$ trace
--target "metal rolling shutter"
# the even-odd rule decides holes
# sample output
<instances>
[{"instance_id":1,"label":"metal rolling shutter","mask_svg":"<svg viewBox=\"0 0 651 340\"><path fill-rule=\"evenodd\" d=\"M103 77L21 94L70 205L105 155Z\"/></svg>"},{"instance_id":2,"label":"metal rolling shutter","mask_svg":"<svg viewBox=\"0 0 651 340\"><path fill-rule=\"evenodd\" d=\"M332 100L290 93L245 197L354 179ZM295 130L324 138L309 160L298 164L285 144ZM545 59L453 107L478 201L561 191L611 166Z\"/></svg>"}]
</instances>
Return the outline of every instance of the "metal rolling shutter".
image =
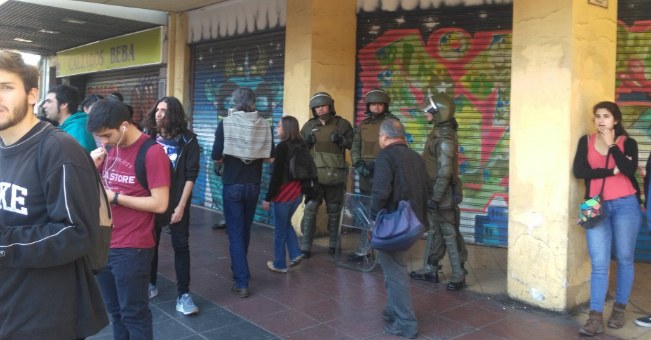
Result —
<instances>
[{"instance_id":1,"label":"metal rolling shutter","mask_svg":"<svg viewBox=\"0 0 651 340\"><path fill-rule=\"evenodd\" d=\"M372 88L379 87L388 92L392 100L389 108L406 126L407 137L411 148L420 153L431 127L415 108L428 89L453 96L456 102L460 151L460 176L464 186L464 199L462 204L461 231L467 242L495 246L507 246L510 90L512 14L512 4L504 5L443 7L436 9L390 12L358 12L357 39L356 124L365 117L363 95Z\"/></svg>"},{"instance_id":2,"label":"metal rolling shutter","mask_svg":"<svg viewBox=\"0 0 651 340\"><path fill-rule=\"evenodd\" d=\"M160 66L148 67L129 69L107 72L102 72L89 75L86 81L86 87L85 91L86 95L95 93L103 95L105 97L114 92L119 92L123 95L124 103L132 106L134 110L134 120L137 124L143 119L145 114L151 110L160 96L159 89L164 92L164 85L160 86L161 81L165 82L160 76Z\"/></svg>"},{"instance_id":3,"label":"metal rolling shutter","mask_svg":"<svg viewBox=\"0 0 651 340\"><path fill-rule=\"evenodd\" d=\"M616 74L616 100L623 114L623 125L632 138L637 141L639 149L639 163L638 182L642 188L645 168L651 149L651 2L644 0L620 0L618 4L617 61ZM646 219L646 214L643 214L643 222L638 235L635 253L635 261L651 262L651 241Z\"/></svg>"},{"instance_id":4,"label":"metal rolling shutter","mask_svg":"<svg viewBox=\"0 0 651 340\"><path fill-rule=\"evenodd\" d=\"M276 126L283 114L284 61L285 41L285 28L245 36L241 36L193 46L193 55L192 124L201 146L201 170L193 191L193 203L222 210L222 189L221 178L214 174L211 154L215 130L222 117L226 116L230 107L230 94L239 87L249 87L255 92L257 99L257 110L272 123ZM272 214L261 210L260 205L256 211L255 221L268 224L273 224ZM265 164L261 186L260 201L264 199L269 181L269 165Z\"/></svg>"}]
</instances>

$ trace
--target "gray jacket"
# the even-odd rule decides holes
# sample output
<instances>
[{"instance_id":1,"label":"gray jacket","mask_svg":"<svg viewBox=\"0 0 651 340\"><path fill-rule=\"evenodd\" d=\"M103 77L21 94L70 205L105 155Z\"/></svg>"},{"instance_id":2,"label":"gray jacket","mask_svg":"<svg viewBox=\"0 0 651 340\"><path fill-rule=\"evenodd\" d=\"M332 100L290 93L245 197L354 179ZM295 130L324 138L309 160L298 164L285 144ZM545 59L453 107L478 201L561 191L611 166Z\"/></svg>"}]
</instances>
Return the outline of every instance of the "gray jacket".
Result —
<instances>
[{"instance_id":1,"label":"gray jacket","mask_svg":"<svg viewBox=\"0 0 651 340\"><path fill-rule=\"evenodd\" d=\"M432 183L429 179L424 161L420 155L411 149L405 144L392 144L381 150L378 154L375 164L374 182L372 196L371 214L374 220L380 209L385 209L389 212L393 212L401 199L402 193L399 176L396 166L400 167L404 175L408 192L407 197L411 204L412 209L424 227L428 230L429 224L427 204L432 192Z\"/></svg>"}]
</instances>

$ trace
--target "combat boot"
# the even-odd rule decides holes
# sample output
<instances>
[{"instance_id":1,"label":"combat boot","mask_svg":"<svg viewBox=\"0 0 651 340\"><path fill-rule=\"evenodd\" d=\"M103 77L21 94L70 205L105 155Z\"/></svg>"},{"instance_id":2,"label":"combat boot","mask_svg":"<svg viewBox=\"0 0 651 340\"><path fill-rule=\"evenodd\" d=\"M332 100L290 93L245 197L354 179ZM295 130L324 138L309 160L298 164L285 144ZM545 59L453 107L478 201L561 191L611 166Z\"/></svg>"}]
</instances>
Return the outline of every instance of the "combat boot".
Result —
<instances>
[{"instance_id":1,"label":"combat boot","mask_svg":"<svg viewBox=\"0 0 651 340\"><path fill-rule=\"evenodd\" d=\"M626 305L624 304L619 303L615 303L613 307L613 309L607 324L609 328L612 328L617 329L622 328L625 322L625 311Z\"/></svg>"},{"instance_id":2,"label":"combat boot","mask_svg":"<svg viewBox=\"0 0 651 340\"><path fill-rule=\"evenodd\" d=\"M452 273L450 280L446 288L451 291L457 291L462 290L465 286L465 277L463 268L462 268L458 249L456 240L455 236L451 237L443 236L446 244L451 267Z\"/></svg>"},{"instance_id":3,"label":"combat boot","mask_svg":"<svg viewBox=\"0 0 651 340\"><path fill-rule=\"evenodd\" d=\"M603 313L593 310L589 311L589 318L584 326L579 329L579 334L592 337L593 336L600 333L603 333L604 331Z\"/></svg>"}]
</instances>

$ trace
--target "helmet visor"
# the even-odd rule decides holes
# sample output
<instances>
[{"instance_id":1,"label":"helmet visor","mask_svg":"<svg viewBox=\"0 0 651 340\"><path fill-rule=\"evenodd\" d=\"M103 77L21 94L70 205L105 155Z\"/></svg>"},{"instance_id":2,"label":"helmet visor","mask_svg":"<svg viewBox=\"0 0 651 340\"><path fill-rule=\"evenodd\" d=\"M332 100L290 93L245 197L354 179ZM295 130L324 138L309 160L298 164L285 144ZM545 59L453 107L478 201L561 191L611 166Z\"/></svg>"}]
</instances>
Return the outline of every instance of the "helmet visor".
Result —
<instances>
[{"instance_id":1,"label":"helmet visor","mask_svg":"<svg viewBox=\"0 0 651 340\"><path fill-rule=\"evenodd\" d=\"M418 109L425 113L427 113L434 114L438 112L438 108L435 103L433 99L431 94L426 98L418 105Z\"/></svg>"}]
</instances>

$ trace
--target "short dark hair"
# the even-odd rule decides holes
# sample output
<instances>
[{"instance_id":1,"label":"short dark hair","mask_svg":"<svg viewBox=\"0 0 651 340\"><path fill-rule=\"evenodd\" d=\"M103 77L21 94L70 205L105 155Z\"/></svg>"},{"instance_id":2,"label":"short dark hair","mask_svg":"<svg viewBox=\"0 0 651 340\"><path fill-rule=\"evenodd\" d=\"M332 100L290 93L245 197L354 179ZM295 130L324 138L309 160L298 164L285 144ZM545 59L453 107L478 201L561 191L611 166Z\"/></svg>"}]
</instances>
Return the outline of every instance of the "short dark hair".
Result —
<instances>
[{"instance_id":1,"label":"short dark hair","mask_svg":"<svg viewBox=\"0 0 651 340\"><path fill-rule=\"evenodd\" d=\"M232 97L232 101L234 105L236 111L252 112L256 110L256 97L253 91L249 88L239 88L233 92Z\"/></svg>"},{"instance_id":2,"label":"short dark hair","mask_svg":"<svg viewBox=\"0 0 651 340\"><path fill-rule=\"evenodd\" d=\"M59 85L50 89L47 93L55 93L55 95L58 105L68 104L68 110L71 114L75 113L78 109L80 102L79 90L75 87L67 85Z\"/></svg>"},{"instance_id":3,"label":"short dark hair","mask_svg":"<svg viewBox=\"0 0 651 340\"><path fill-rule=\"evenodd\" d=\"M89 108L90 107L95 103L100 100L105 98L101 95L97 94L90 94L92 95L88 95L83 101L81 105L82 110L83 109L87 107Z\"/></svg>"},{"instance_id":4,"label":"short dark hair","mask_svg":"<svg viewBox=\"0 0 651 340\"><path fill-rule=\"evenodd\" d=\"M119 100L121 102L123 102L123 95L122 97L121 93L117 92L114 92L110 94L109 97L112 98Z\"/></svg>"},{"instance_id":5,"label":"short dark hair","mask_svg":"<svg viewBox=\"0 0 651 340\"><path fill-rule=\"evenodd\" d=\"M144 126L147 130L150 136L155 137L156 133L160 133L155 119L157 106L162 102L167 103L168 107L164 122L163 129L173 137L175 137L187 130L187 118L183 106L177 98L171 96L169 97L164 97L158 100L150 111L146 115L144 121Z\"/></svg>"},{"instance_id":6,"label":"short dark hair","mask_svg":"<svg viewBox=\"0 0 651 340\"><path fill-rule=\"evenodd\" d=\"M21 54L13 51L0 50L0 69L17 75L20 77L24 85L25 92L28 93L34 88L38 89L38 84L39 72L37 68L31 65L25 64Z\"/></svg>"},{"instance_id":7,"label":"short dark hair","mask_svg":"<svg viewBox=\"0 0 651 340\"><path fill-rule=\"evenodd\" d=\"M128 110L122 102L114 99L102 99L95 103L92 107L91 111L88 115L87 126L87 131L91 133L97 132L106 129L118 129L123 122L130 122L130 118Z\"/></svg>"},{"instance_id":8,"label":"short dark hair","mask_svg":"<svg viewBox=\"0 0 651 340\"><path fill-rule=\"evenodd\" d=\"M380 130L380 134L385 134L387 138L396 139L406 139L405 129L403 124L399 120L391 119L386 119L381 125Z\"/></svg>"},{"instance_id":9,"label":"short dark hair","mask_svg":"<svg viewBox=\"0 0 651 340\"><path fill-rule=\"evenodd\" d=\"M622 113L619 107L616 103L608 101L603 101L596 104L593 108L593 114L596 114L597 109L605 109L611 113L613 117L617 122L614 128L616 137L623 136L629 136L629 135L623 126L622 117Z\"/></svg>"}]
</instances>

